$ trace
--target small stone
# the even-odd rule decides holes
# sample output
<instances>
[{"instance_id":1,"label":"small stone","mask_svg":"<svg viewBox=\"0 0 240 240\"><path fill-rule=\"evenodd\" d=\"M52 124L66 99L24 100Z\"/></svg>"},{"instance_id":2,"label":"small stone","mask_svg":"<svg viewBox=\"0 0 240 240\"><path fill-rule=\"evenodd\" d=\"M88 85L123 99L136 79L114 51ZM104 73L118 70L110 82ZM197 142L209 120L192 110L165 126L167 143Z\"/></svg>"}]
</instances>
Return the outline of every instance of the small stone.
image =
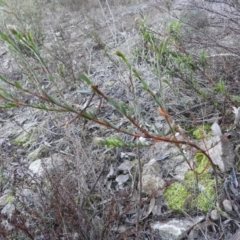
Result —
<instances>
[{"instance_id":1,"label":"small stone","mask_svg":"<svg viewBox=\"0 0 240 240\"><path fill-rule=\"evenodd\" d=\"M217 209L216 211L215 209L211 211L211 219L215 221L219 219L219 215Z\"/></svg>"},{"instance_id":2,"label":"small stone","mask_svg":"<svg viewBox=\"0 0 240 240\"><path fill-rule=\"evenodd\" d=\"M232 210L232 206L231 202L227 199L226 198L223 202L223 207L226 212L231 212Z\"/></svg>"}]
</instances>

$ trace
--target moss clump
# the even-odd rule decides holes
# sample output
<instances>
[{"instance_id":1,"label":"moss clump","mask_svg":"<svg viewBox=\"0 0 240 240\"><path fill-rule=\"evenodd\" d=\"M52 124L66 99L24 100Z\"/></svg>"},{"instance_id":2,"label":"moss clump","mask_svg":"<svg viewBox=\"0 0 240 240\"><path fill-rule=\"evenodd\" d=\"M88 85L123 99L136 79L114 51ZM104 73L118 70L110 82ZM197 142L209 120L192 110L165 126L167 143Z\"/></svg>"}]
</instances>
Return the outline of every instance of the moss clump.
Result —
<instances>
[{"instance_id":1,"label":"moss clump","mask_svg":"<svg viewBox=\"0 0 240 240\"><path fill-rule=\"evenodd\" d=\"M204 173L198 176L198 183L196 180L196 176L195 178L194 172L190 171L185 174L185 178L183 183L190 191L195 193L195 197L192 201L189 207L189 210L197 208L198 209L202 211L207 212L212 206L215 201L215 191L214 187L215 181L211 173Z\"/></svg>"},{"instance_id":2,"label":"moss clump","mask_svg":"<svg viewBox=\"0 0 240 240\"><path fill-rule=\"evenodd\" d=\"M197 153L195 157L196 165L195 169L195 173L192 171L188 171L185 175L185 177L182 183L174 183L169 186L164 192L164 196L168 204L171 209L181 211L187 200L187 199L191 199L191 202L187 204L187 208L186 211L190 211L196 208L206 213L214 204L215 200L215 191L214 187L215 181L213 176L209 172L209 167L205 168L208 166L208 160L205 155L201 153ZM201 174L196 176L196 174L203 173ZM204 172L202 171L206 168Z\"/></svg>"},{"instance_id":3,"label":"moss clump","mask_svg":"<svg viewBox=\"0 0 240 240\"><path fill-rule=\"evenodd\" d=\"M212 136L211 135L211 125L209 124L205 124L200 126L199 126L196 128L189 129L190 134L192 134L193 138L197 140L198 140Z\"/></svg>"},{"instance_id":4,"label":"moss clump","mask_svg":"<svg viewBox=\"0 0 240 240\"><path fill-rule=\"evenodd\" d=\"M193 207L195 207L195 206L199 209L205 212L206 212L213 206L216 199L215 195L215 191L214 186L215 182L211 175L209 174L204 174L204 175L203 179L202 177L198 184L199 193L197 197L193 200Z\"/></svg>"},{"instance_id":5,"label":"moss clump","mask_svg":"<svg viewBox=\"0 0 240 240\"><path fill-rule=\"evenodd\" d=\"M209 170L208 165L209 167L209 162L206 156L202 153L196 153L195 158L195 171L199 174L203 173L203 171L206 172L206 170Z\"/></svg>"},{"instance_id":6,"label":"moss clump","mask_svg":"<svg viewBox=\"0 0 240 240\"><path fill-rule=\"evenodd\" d=\"M164 195L164 196L168 204L171 209L181 211L185 200L191 194L183 184L177 182L172 184L165 190Z\"/></svg>"}]
</instances>

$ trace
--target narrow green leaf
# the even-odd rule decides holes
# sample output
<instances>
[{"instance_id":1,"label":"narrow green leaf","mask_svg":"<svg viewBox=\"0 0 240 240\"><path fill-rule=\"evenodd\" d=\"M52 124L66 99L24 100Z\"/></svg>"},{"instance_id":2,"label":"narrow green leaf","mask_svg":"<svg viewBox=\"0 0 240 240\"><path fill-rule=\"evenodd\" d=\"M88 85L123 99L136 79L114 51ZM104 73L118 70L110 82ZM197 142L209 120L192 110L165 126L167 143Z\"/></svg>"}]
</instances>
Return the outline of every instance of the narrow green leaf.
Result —
<instances>
[{"instance_id":1,"label":"narrow green leaf","mask_svg":"<svg viewBox=\"0 0 240 240\"><path fill-rule=\"evenodd\" d=\"M8 103L4 105L4 108L10 108L20 106L18 104L14 103Z\"/></svg>"},{"instance_id":2,"label":"narrow green leaf","mask_svg":"<svg viewBox=\"0 0 240 240\"><path fill-rule=\"evenodd\" d=\"M81 75L81 78L89 85L93 84L92 83L90 79L85 75Z\"/></svg>"},{"instance_id":3,"label":"narrow green leaf","mask_svg":"<svg viewBox=\"0 0 240 240\"><path fill-rule=\"evenodd\" d=\"M27 32L27 37L29 41L30 41L32 45L35 45L30 31Z\"/></svg>"},{"instance_id":4,"label":"narrow green leaf","mask_svg":"<svg viewBox=\"0 0 240 240\"><path fill-rule=\"evenodd\" d=\"M94 119L96 119L96 117L93 113L85 111L82 111L81 113L83 117L84 117L91 120Z\"/></svg>"},{"instance_id":5,"label":"narrow green leaf","mask_svg":"<svg viewBox=\"0 0 240 240\"><path fill-rule=\"evenodd\" d=\"M64 103L63 106L68 109L68 110L73 111L75 112L76 110L70 105L66 103Z\"/></svg>"},{"instance_id":6,"label":"narrow green leaf","mask_svg":"<svg viewBox=\"0 0 240 240\"><path fill-rule=\"evenodd\" d=\"M115 109L119 110L119 108L118 103L114 100L110 98L107 99L107 100Z\"/></svg>"},{"instance_id":7,"label":"narrow green leaf","mask_svg":"<svg viewBox=\"0 0 240 240\"><path fill-rule=\"evenodd\" d=\"M111 122L106 119L103 120L103 121L108 124L108 125L114 129L118 128L115 126L117 125L112 124Z\"/></svg>"},{"instance_id":8,"label":"narrow green leaf","mask_svg":"<svg viewBox=\"0 0 240 240\"><path fill-rule=\"evenodd\" d=\"M21 84L17 81L15 81L14 84L16 87L22 89L22 88Z\"/></svg>"},{"instance_id":9,"label":"narrow green leaf","mask_svg":"<svg viewBox=\"0 0 240 240\"><path fill-rule=\"evenodd\" d=\"M9 39L8 35L4 33L1 31L0 34L0 38L1 36L2 40L7 41L9 41Z\"/></svg>"},{"instance_id":10,"label":"narrow green leaf","mask_svg":"<svg viewBox=\"0 0 240 240\"><path fill-rule=\"evenodd\" d=\"M119 105L119 109L123 115L126 115L127 114L126 109L124 104L123 103Z\"/></svg>"},{"instance_id":11,"label":"narrow green leaf","mask_svg":"<svg viewBox=\"0 0 240 240\"><path fill-rule=\"evenodd\" d=\"M133 71L133 75L139 79L141 80L141 78L136 69L134 68L131 70Z\"/></svg>"},{"instance_id":12,"label":"narrow green leaf","mask_svg":"<svg viewBox=\"0 0 240 240\"><path fill-rule=\"evenodd\" d=\"M124 54L117 50L115 53L117 56L122 58L124 60L122 61L127 61L124 55Z\"/></svg>"},{"instance_id":13,"label":"narrow green leaf","mask_svg":"<svg viewBox=\"0 0 240 240\"><path fill-rule=\"evenodd\" d=\"M129 65L129 63L124 55L124 54L119 51L116 51L115 54L122 59L122 60L130 70L132 67L130 63Z\"/></svg>"},{"instance_id":14,"label":"narrow green leaf","mask_svg":"<svg viewBox=\"0 0 240 240\"><path fill-rule=\"evenodd\" d=\"M141 80L141 86L144 90L148 90L149 88L147 84L144 80Z\"/></svg>"},{"instance_id":15,"label":"narrow green leaf","mask_svg":"<svg viewBox=\"0 0 240 240\"><path fill-rule=\"evenodd\" d=\"M54 98L54 97L50 95L42 89L43 94L53 103L59 106L62 106L59 101Z\"/></svg>"}]
</instances>

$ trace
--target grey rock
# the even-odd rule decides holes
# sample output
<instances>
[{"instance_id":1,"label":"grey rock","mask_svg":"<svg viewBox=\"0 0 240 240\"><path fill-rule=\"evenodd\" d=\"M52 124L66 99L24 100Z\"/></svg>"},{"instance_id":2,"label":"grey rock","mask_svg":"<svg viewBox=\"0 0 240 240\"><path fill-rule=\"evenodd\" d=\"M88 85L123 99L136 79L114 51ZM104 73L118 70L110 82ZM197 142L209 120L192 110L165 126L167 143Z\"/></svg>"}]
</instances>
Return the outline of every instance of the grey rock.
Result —
<instances>
[{"instance_id":1,"label":"grey rock","mask_svg":"<svg viewBox=\"0 0 240 240\"><path fill-rule=\"evenodd\" d=\"M210 215L211 217L211 219L215 221L219 219L219 215L217 210L215 209L213 210L212 210Z\"/></svg>"},{"instance_id":2,"label":"grey rock","mask_svg":"<svg viewBox=\"0 0 240 240\"><path fill-rule=\"evenodd\" d=\"M12 231L15 227L12 225L6 220L2 220L1 223L2 227L6 230L8 231Z\"/></svg>"},{"instance_id":3,"label":"grey rock","mask_svg":"<svg viewBox=\"0 0 240 240\"><path fill-rule=\"evenodd\" d=\"M205 218L200 216L195 218L189 219L174 219L163 222L156 222L151 224L151 228L155 231L157 231L160 236L162 240L178 240L182 239L187 232L198 223L204 219Z\"/></svg>"},{"instance_id":4,"label":"grey rock","mask_svg":"<svg viewBox=\"0 0 240 240\"><path fill-rule=\"evenodd\" d=\"M143 166L142 179L142 192L147 194L150 195L155 192L156 192L157 196L161 196L164 189L165 182L161 177L161 168L159 163L154 159L153 159ZM138 187L140 186L138 183Z\"/></svg>"},{"instance_id":5,"label":"grey rock","mask_svg":"<svg viewBox=\"0 0 240 240\"><path fill-rule=\"evenodd\" d=\"M237 232L228 240L239 240L240 238L240 231L238 228Z\"/></svg>"},{"instance_id":6,"label":"grey rock","mask_svg":"<svg viewBox=\"0 0 240 240\"><path fill-rule=\"evenodd\" d=\"M232 211L232 206L231 202L227 199L225 199L222 204L223 204L223 207L226 212L228 212Z\"/></svg>"},{"instance_id":7,"label":"grey rock","mask_svg":"<svg viewBox=\"0 0 240 240\"><path fill-rule=\"evenodd\" d=\"M29 165L29 173L32 177L36 176L37 177L44 177L47 172L49 173L54 170L58 172L58 171L63 170L65 161L64 160L59 154L55 154L51 156L51 157L39 159L36 160Z\"/></svg>"},{"instance_id":8,"label":"grey rock","mask_svg":"<svg viewBox=\"0 0 240 240\"><path fill-rule=\"evenodd\" d=\"M221 171L224 172L229 171L233 166L235 155L233 148L233 146L228 139L224 138L220 136L213 136L215 137L211 137L204 140L204 144L203 142L200 143L200 147L207 150L208 148L208 152L214 164L218 166Z\"/></svg>"},{"instance_id":9,"label":"grey rock","mask_svg":"<svg viewBox=\"0 0 240 240\"><path fill-rule=\"evenodd\" d=\"M131 170L133 166L132 162L128 160L125 160L123 163L118 166L118 170L120 171L127 172L131 171Z\"/></svg>"},{"instance_id":10,"label":"grey rock","mask_svg":"<svg viewBox=\"0 0 240 240\"><path fill-rule=\"evenodd\" d=\"M11 219L15 211L16 210L15 205L10 202L11 203L9 203L2 209L1 214L5 215L5 217L6 215L8 219Z\"/></svg>"},{"instance_id":11,"label":"grey rock","mask_svg":"<svg viewBox=\"0 0 240 240\"><path fill-rule=\"evenodd\" d=\"M189 167L182 154L176 145L166 142L158 142L152 147L151 151L147 152L145 158L147 160L152 158L158 160L160 155L161 156L167 156L161 159L163 160L159 160L159 164L162 164L161 165L161 171L158 176L160 176L161 172L169 172L173 175L176 180L180 181L184 179L184 175L189 169ZM192 156L191 155L191 151L188 151L188 149L186 146L182 146L185 157L190 160L194 157ZM180 136L176 137L180 140L182 140ZM159 169L160 165L156 168Z\"/></svg>"},{"instance_id":12,"label":"grey rock","mask_svg":"<svg viewBox=\"0 0 240 240\"><path fill-rule=\"evenodd\" d=\"M10 194L6 194L0 197L0 208L4 208L7 204L14 200L14 197Z\"/></svg>"}]
</instances>

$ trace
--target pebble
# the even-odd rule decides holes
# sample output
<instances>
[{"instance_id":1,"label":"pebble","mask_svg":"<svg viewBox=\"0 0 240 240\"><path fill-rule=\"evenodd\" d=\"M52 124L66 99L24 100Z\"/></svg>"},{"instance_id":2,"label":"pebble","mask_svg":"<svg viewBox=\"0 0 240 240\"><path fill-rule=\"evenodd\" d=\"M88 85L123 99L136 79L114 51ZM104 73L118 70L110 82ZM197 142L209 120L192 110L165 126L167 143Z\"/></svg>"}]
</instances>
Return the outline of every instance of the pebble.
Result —
<instances>
[{"instance_id":1,"label":"pebble","mask_svg":"<svg viewBox=\"0 0 240 240\"><path fill-rule=\"evenodd\" d=\"M232 210L232 206L231 202L227 199L226 198L223 202L223 207L226 212L231 212Z\"/></svg>"},{"instance_id":2,"label":"pebble","mask_svg":"<svg viewBox=\"0 0 240 240\"><path fill-rule=\"evenodd\" d=\"M211 219L215 221L218 220L219 216L218 211L215 209L211 211Z\"/></svg>"}]
</instances>

